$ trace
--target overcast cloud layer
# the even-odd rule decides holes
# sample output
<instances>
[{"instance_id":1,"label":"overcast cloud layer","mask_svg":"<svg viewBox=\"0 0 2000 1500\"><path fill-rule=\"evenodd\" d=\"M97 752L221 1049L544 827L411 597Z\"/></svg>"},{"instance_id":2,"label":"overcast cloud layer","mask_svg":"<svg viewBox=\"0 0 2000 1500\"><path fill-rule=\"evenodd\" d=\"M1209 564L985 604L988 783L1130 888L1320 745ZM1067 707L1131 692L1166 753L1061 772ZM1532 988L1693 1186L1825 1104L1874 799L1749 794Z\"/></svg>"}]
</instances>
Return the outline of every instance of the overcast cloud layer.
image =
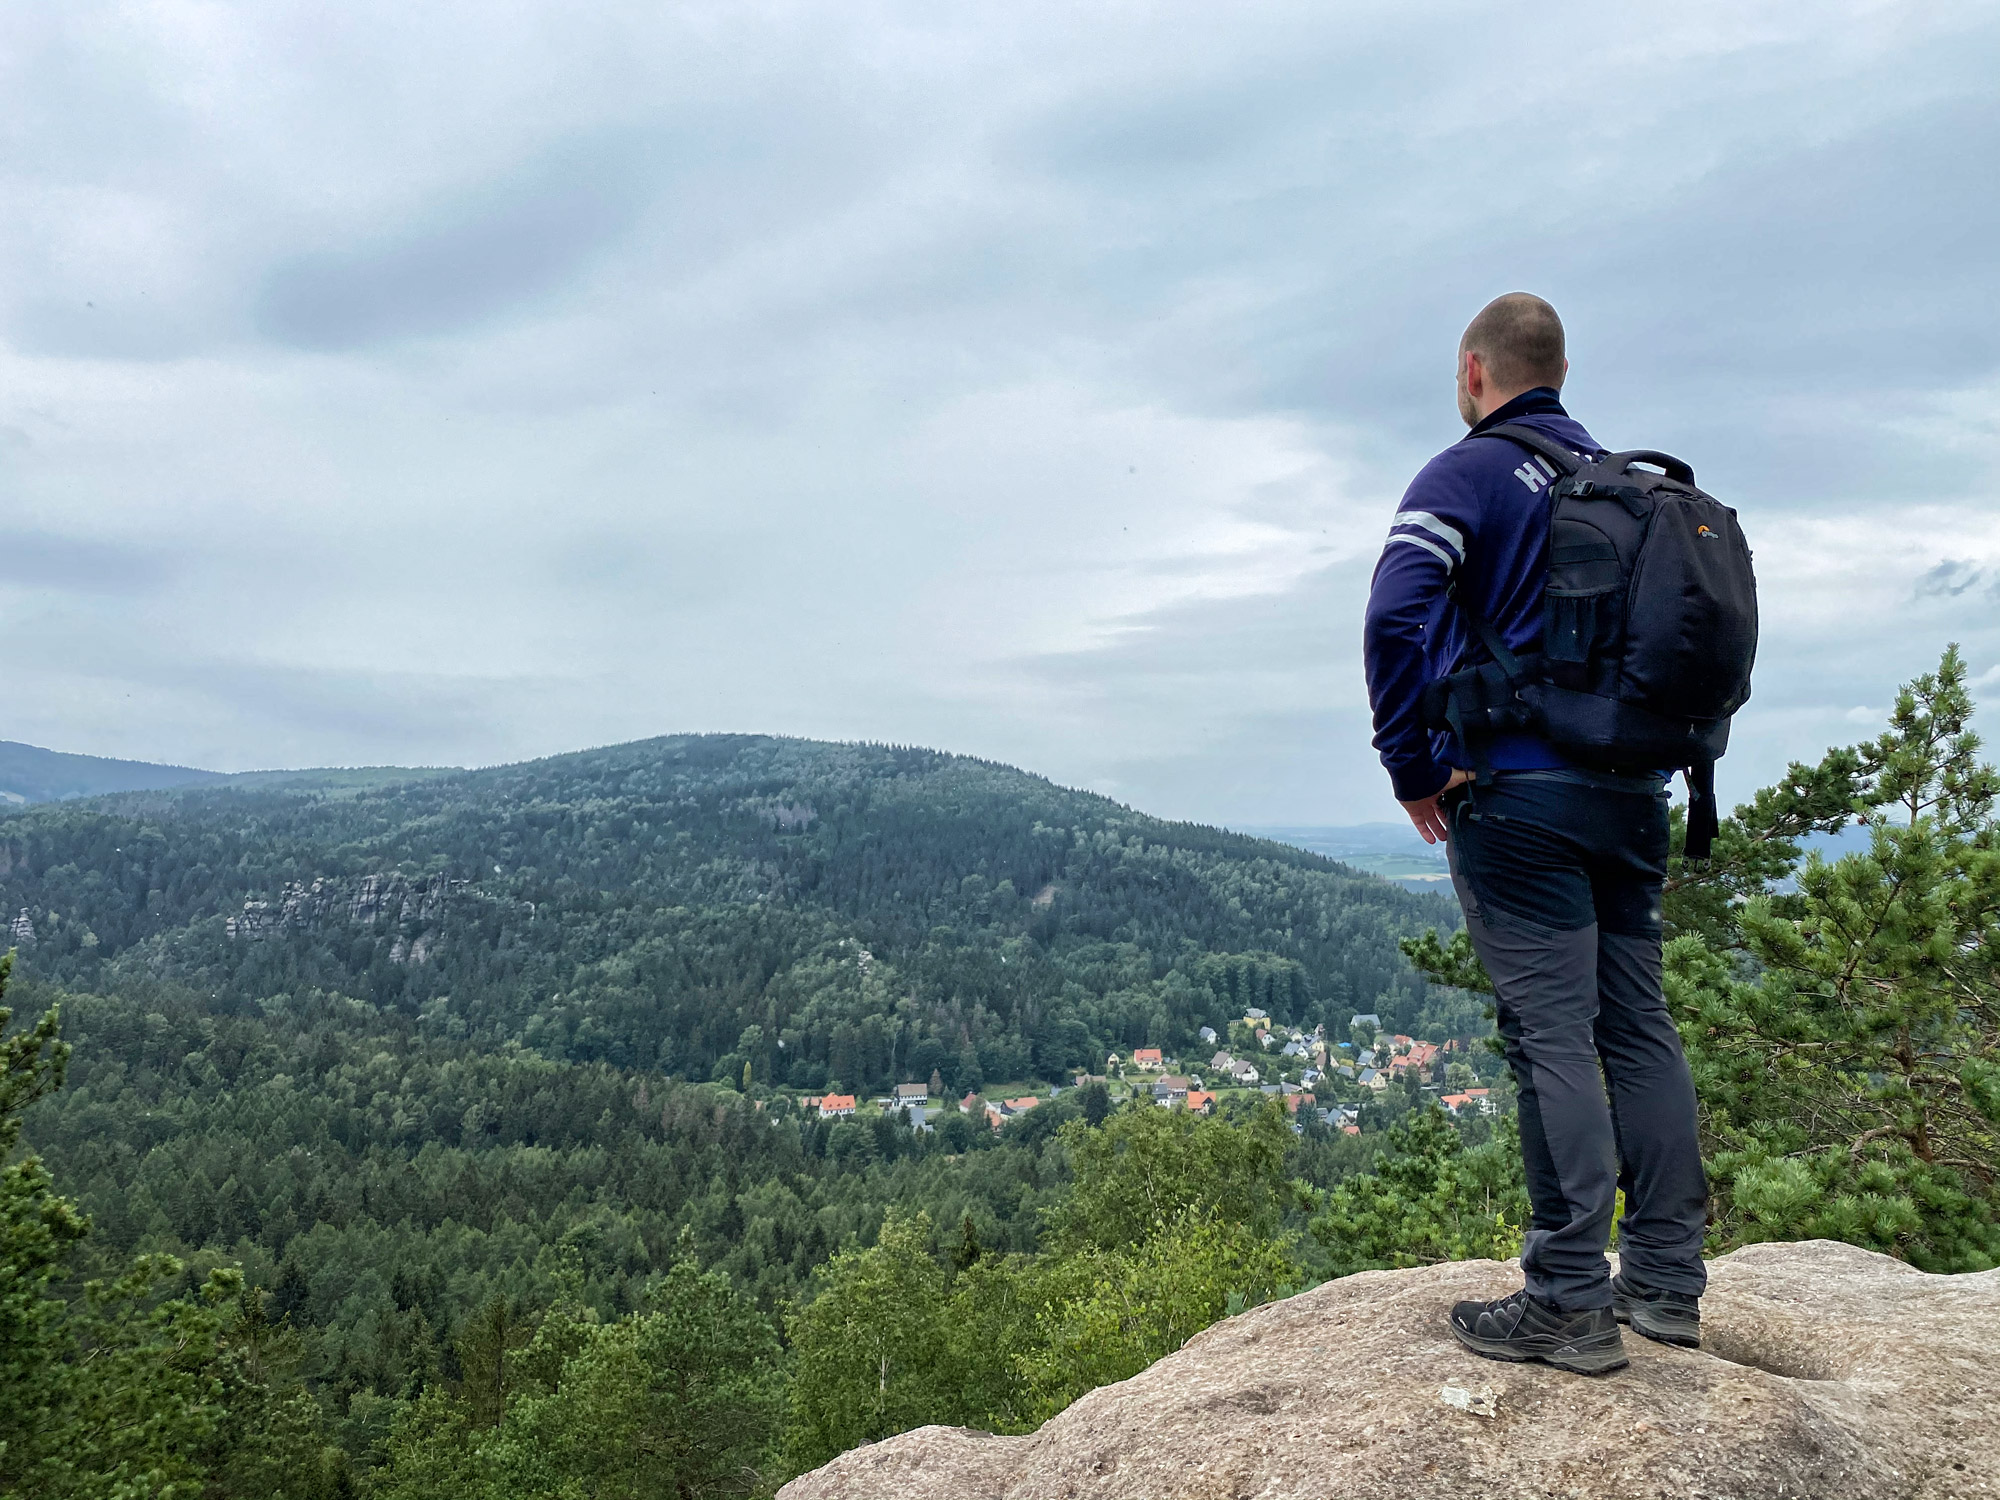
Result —
<instances>
[{"instance_id":1,"label":"overcast cloud layer","mask_svg":"<svg viewBox=\"0 0 2000 1500\"><path fill-rule=\"evenodd\" d=\"M1765 651L1722 781L1728 797L1878 722L1897 684L1961 640L1990 701L2000 700L2000 16L1991 5L990 4L75 4L10 7L0 22L0 647L8 666L0 739L225 769L327 763L491 763L677 730L750 730L921 743L1003 759L1168 815L1253 824L1395 817L1368 741L1357 637L1368 575L1402 485L1459 427L1450 391L1455 337L1484 300L1519 287L1551 297L1571 329L1570 407L1608 444L1673 450L1743 514L1764 584Z\"/></svg>"}]
</instances>

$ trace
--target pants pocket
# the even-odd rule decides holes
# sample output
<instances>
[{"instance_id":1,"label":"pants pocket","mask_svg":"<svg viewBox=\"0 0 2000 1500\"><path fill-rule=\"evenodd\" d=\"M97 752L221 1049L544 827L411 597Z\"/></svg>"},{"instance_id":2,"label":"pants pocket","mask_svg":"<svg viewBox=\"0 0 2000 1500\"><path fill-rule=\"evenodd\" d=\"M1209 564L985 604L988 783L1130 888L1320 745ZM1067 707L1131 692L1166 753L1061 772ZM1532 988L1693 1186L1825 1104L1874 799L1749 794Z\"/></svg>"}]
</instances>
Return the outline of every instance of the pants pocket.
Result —
<instances>
[{"instance_id":1,"label":"pants pocket","mask_svg":"<svg viewBox=\"0 0 2000 1500\"><path fill-rule=\"evenodd\" d=\"M1487 904L1475 869L1477 861L1469 856L1467 826L1470 822L1471 796L1466 790L1460 789L1452 794L1446 805L1449 821L1447 847L1447 859L1462 909L1468 921L1485 921Z\"/></svg>"}]
</instances>

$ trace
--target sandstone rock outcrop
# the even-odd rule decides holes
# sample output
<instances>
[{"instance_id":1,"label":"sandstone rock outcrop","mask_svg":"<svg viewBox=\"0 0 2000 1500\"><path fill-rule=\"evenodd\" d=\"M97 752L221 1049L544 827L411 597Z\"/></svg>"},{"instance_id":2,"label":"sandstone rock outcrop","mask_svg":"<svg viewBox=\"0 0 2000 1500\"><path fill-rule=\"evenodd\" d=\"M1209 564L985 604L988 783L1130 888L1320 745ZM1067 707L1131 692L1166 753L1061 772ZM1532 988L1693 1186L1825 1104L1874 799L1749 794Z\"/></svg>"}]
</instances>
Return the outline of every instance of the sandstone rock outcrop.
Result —
<instances>
[{"instance_id":1,"label":"sandstone rock outcrop","mask_svg":"<svg viewBox=\"0 0 2000 1500\"><path fill-rule=\"evenodd\" d=\"M269 939L285 931L333 923L370 924L385 916L406 930L395 936L388 956L393 963L422 965L439 940L436 931L410 931L431 926L443 916L447 907L470 889L470 882L440 874L414 882L398 874L362 876L357 882L321 878L310 883L287 882L274 900L248 899L239 913L224 920L225 933L232 941Z\"/></svg>"},{"instance_id":2,"label":"sandstone rock outcrop","mask_svg":"<svg viewBox=\"0 0 2000 1500\"><path fill-rule=\"evenodd\" d=\"M1598 1379L1476 1359L1451 1340L1444 1314L1455 1299L1499 1296L1519 1287L1519 1270L1488 1260L1356 1275L1222 1322L1137 1377L1090 1393L1030 1436L1006 1437L931 1426L853 1451L783 1487L779 1500L1409 1500L1452 1497L1618 1500L1958 1500L2000 1496L2000 1271L1940 1277L1841 1243L1750 1246L1712 1262L1702 1351L1667 1348L1628 1333L1629 1368Z\"/></svg>"}]
</instances>

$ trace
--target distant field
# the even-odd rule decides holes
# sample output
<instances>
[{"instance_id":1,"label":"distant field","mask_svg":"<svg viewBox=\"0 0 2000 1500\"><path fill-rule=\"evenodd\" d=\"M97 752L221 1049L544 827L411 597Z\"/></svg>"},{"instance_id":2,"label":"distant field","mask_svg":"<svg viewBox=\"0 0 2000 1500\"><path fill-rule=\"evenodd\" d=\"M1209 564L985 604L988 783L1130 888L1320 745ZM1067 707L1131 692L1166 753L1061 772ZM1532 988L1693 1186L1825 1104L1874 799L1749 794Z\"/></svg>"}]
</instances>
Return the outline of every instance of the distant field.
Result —
<instances>
[{"instance_id":1,"label":"distant field","mask_svg":"<svg viewBox=\"0 0 2000 1500\"><path fill-rule=\"evenodd\" d=\"M1375 823L1351 826L1290 825L1245 827L1237 831L1281 842L1331 858L1360 871L1402 884L1411 890L1438 892L1449 888L1449 870L1442 846L1426 845L1408 824Z\"/></svg>"}]
</instances>

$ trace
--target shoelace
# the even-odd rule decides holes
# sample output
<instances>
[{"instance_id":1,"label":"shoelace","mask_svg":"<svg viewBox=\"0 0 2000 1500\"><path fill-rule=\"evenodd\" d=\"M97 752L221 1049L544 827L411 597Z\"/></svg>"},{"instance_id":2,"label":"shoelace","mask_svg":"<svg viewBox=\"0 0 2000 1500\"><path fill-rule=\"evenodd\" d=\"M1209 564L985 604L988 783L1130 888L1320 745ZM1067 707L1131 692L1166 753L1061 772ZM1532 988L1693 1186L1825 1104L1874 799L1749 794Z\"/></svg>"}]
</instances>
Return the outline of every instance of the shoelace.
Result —
<instances>
[{"instance_id":1,"label":"shoelace","mask_svg":"<svg viewBox=\"0 0 2000 1500\"><path fill-rule=\"evenodd\" d=\"M1527 1288L1523 1289L1490 1305L1484 1315L1494 1320L1495 1326L1502 1326L1509 1335L1518 1328L1527 1315L1529 1294Z\"/></svg>"}]
</instances>

